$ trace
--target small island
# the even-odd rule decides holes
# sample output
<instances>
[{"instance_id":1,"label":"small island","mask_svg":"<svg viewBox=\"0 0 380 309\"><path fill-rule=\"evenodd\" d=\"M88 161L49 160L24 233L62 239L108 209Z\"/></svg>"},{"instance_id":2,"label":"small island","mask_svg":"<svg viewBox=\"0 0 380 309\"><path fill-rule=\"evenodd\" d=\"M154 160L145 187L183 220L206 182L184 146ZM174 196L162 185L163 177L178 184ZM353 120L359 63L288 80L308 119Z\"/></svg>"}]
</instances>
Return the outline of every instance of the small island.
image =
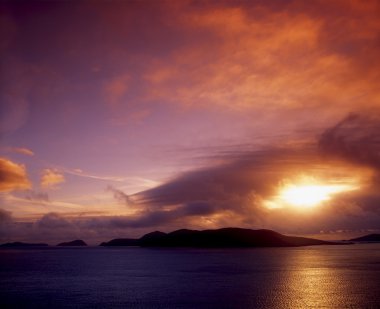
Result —
<instances>
[{"instance_id":1,"label":"small island","mask_svg":"<svg viewBox=\"0 0 380 309\"><path fill-rule=\"evenodd\" d=\"M75 240L68 242L63 242L56 245L59 246L77 246L75 247L82 246L87 246L87 244L82 240Z\"/></svg>"}]
</instances>

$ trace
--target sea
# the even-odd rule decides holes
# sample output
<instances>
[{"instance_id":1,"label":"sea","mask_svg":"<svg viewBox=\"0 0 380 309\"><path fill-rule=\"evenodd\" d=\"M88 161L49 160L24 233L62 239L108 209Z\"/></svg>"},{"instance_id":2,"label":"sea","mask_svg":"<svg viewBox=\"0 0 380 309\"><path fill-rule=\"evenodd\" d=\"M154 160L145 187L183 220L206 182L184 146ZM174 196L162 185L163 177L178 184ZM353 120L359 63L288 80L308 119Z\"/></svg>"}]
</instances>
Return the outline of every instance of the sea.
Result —
<instances>
[{"instance_id":1,"label":"sea","mask_svg":"<svg viewBox=\"0 0 380 309\"><path fill-rule=\"evenodd\" d=\"M380 244L354 244L289 248L208 249L113 247L82 247L12 248L0 249L0 308L380 308Z\"/></svg>"}]
</instances>

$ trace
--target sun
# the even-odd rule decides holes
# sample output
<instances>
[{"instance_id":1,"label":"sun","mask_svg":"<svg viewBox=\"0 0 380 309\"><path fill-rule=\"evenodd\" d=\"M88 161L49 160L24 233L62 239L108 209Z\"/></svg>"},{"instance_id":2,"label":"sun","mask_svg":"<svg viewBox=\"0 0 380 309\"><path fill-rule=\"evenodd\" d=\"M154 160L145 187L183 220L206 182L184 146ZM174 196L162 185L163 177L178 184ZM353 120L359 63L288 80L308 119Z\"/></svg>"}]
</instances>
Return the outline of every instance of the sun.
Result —
<instances>
[{"instance_id":1,"label":"sun","mask_svg":"<svg viewBox=\"0 0 380 309\"><path fill-rule=\"evenodd\" d=\"M301 178L297 180L299 181L283 183L280 187L277 194L271 199L264 201L264 205L268 208L272 209L275 208L291 207L301 209L309 209L320 205L332 199L337 194L358 189L357 184L351 183L333 183L325 182L311 178Z\"/></svg>"},{"instance_id":2,"label":"sun","mask_svg":"<svg viewBox=\"0 0 380 309\"><path fill-rule=\"evenodd\" d=\"M315 184L311 185L289 185L285 187L280 191L279 196L285 203L296 207L303 208L307 208L314 207L322 203L331 199L332 195L337 193L346 191L350 189L348 185L326 185Z\"/></svg>"}]
</instances>

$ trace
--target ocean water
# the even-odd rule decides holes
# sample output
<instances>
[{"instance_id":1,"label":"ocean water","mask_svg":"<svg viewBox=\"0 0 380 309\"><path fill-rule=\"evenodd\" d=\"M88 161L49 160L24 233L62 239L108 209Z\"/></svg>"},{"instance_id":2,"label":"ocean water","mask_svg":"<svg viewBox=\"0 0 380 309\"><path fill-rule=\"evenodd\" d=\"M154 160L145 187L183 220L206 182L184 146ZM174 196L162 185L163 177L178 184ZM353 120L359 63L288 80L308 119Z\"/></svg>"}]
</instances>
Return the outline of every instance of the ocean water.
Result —
<instances>
[{"instance_id":1,"label":"ocean water","mask_svg":"<svg viewBox=\"0 0 380 309\"><path fill-rule=\"evenodd\" d=\"M128 247L120 248L89 247L85 248L0 249L0 308L178 308L380 308L380 244L357 244L341 246L321 246L294 248L207 249L155 249Z\"/></svg>"}]
</instances>

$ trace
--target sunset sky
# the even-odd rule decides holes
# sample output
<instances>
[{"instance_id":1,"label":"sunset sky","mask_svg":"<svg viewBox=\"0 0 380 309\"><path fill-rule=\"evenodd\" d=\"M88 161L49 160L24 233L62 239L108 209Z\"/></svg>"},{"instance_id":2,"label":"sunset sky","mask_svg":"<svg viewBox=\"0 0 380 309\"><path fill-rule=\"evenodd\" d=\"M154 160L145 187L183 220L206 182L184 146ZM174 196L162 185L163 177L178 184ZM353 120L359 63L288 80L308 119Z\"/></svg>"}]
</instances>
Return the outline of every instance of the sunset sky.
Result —
<instances>
[{"instance_id":1,"label":"sunset sky","mask_svg":"<svg viewBox=\"0 0 380 309\"><path fill-rule=\"evenodd\" d=\"M80 1L1 1L0 10L0 241L42 241L51 242L81 238L93 243L119 237L136 237L153 230L171 231L180 228L203 229L232 226L256 229L265 228L292 235L313 235L322 239L342 239L380 230L380 0L275 1Z\"/></svg>"}]
</instances>

